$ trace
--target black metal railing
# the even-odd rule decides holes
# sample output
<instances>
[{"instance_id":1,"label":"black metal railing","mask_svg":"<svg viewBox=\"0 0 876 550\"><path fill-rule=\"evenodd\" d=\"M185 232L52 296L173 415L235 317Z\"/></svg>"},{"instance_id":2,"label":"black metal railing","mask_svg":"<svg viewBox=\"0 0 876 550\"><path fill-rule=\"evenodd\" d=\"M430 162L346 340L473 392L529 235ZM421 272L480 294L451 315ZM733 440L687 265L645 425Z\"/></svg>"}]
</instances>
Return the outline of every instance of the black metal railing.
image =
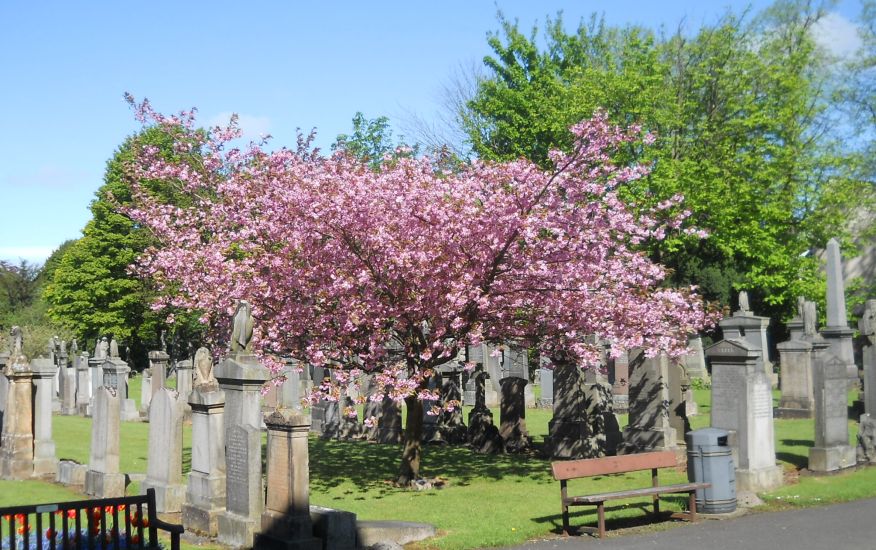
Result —
<instances>
[{"instance_id":1,"label":"black metal railing","mask_svg":"<svg viewBox=\"0 0 876 550\"><path fill-rule=\"evenodd\" d=\"M155 492L150 487L145 495L20 506L0 508L0 550L65 550L69 549L108 550L148 550L160 548L157 531L161 530L169 533L171 541L170 550L179 550L180 535L185 531L181 525L171 524L158 519L155 509Z\"/></svg>"}]
</instances>

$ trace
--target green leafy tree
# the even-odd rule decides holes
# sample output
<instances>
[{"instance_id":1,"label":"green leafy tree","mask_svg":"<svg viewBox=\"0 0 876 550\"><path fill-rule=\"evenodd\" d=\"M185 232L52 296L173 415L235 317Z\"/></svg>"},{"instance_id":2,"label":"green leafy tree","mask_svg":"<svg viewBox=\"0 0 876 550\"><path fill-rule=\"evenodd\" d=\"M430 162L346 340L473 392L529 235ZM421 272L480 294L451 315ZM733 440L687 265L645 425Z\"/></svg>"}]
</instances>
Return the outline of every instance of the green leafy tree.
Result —
<instances>
[{"instance_id":1,"label":"green leafy tree","mask_svg":"<svg viewBox=\"0 0 876 550\"><path fill-rule=\"evenodd\" d=\"M827 62L812 38L812 28L823 14L801 2L779 2L752 20L730 13L690 37L681 31L666 37L638 27L610 28L596 16L567 34L560 18L548 21L541 48L536 28L526 37L514 23L501 19L502 32L488 38L493 54L484 60L490 73L458 116L480 158L504 160L523 156L544 165L552 148L567 149L570 141L568 126L602 108L618 124L639 123L656 137L656 146L644 149L632 144L625 153L633 160L653 164L653 172L626 193L627 200L647 208L681 192L695 224L709 232L711 238L700 241L681 236L650 245L651 256L674 270L673 284L698 284L706 296L730 306L734 289L749 289L758 311L781 318L791 312L797 295L824 296L815 251L831 236L849 235L844 210L861 199L861 183L844 171L846 163L831 132Z\"/></svg>"},{"instance_id":2,"label":"green leafy tree","mask_svg":"<svg viewBox=\"0 0 876 550\"><path fill-rule=\"evenodd\" d=\"M372 119L366 119L362 112L357 112L352 119L353 130L351 134L339 134L331 147L332 151L343 151L369 164L371 168L377 170L382 163L385 156L408 156L416 154L416 147L410 147L404 143L404 137L400 136L399 141L393 144L393 134L388 117L382 116Z\"/></svg>"},{"instance_id":3,"label":"green leafy tree","mask_svg":"<svg viewBox=\"0 0 876 550\"><path fill-rule=\"evenodd\" d=\"M92 218L83 229L83 235L65 250L45 291L51 318L69 329L92 348L96 339L109 334L131 349L138 367L145 366L147 349L157 349L162 331L179 332L179 347L187 349L182 340L196 340L199 333L197 324L191 316L180 314L170 331L164 317L156 315L150 307L154 294L149 283L134 276L127 269L153 241L151 235L118 211L118 206L131 203L131 178L126 166L134 157L139 147L157 147L161 155L173 157L183 154L198 154L174 151L172 129L157 126L148 128L126 140L108 162L103 185L99 188L91 205ZM170 186L156 182L146 182L145 188L170 205L179 199Z\"/></svg>"}]
</instances>

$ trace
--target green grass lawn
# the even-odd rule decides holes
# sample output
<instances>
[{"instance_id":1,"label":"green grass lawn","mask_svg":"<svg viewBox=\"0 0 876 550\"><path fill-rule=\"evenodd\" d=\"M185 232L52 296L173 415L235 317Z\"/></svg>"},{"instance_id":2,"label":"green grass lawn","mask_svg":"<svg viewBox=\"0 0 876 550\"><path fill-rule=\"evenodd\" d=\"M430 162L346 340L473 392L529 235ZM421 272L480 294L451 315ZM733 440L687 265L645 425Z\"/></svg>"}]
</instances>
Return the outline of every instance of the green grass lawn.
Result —
<instances>
[{"instance_id":1,"label":"green grass lawn","mask_svg":"<svg viewBox=\"0 0 876 550\"><path fill-rule=\"evenodd\" d=\"M483 456L462 447L427 446L424 451L422 475L444 481L444 488L419 492L398 489L391 484L399 465L400 447L361 443L326 441L310 438L311 500L313 504L353 511L362 519L395 519L433 523L439 529L439 536L418 545L422 548L465 548L509 545L560 531L559 487L549 474L549 461L534 455ZM806 466L808 450L814 440L812 420L778 420L775 424L777 457L790 484L763 496L768 509L815 505L876 496L876 467L826 477L798 476L795 471ZM90 418L55 416L53 422L58 456L87 463L90 437ZM81 497L66 489L46 482L0 482L0 505L57 501ZM148 442L148 423L123 423L121 469L127 473L145 473ZM569 483L571 492L598 492L649 485L649 472L595 478ZM649 500L614 503L607 508L608 529L652 523L644 510ZM538 446L548 432L549 410L527 409L527 428ZM709 390L694 390L700 414L690 420L693 429L709 425ZM581 508L572 512L572 525L595 523L595 510ZM184 472L190 465L190 426L184 429ZM672 483L686 479L684 471L665 471L661 480ZM684 498L666 497L664 510L681 510ZM130 397L139 399L139 377L131 380ZM856 423L850 421L850 441L856 437ZM664 522L652 528L665 528L670 524ZM618 421L626 425L625 414Z\"/></svg>"}]
</instances>

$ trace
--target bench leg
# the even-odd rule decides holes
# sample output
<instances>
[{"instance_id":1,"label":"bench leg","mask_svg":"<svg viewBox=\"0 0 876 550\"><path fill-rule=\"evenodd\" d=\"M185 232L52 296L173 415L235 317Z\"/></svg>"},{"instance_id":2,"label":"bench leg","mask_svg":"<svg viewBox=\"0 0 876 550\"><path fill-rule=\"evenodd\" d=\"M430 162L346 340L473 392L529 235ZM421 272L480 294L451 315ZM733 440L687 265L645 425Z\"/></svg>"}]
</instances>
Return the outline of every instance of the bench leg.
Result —
<instances>
[{"instance_id":1,"label":"bench leg","mask_svg":"<svg viewBox=\"0 0 876 550\"><path fill-rule=\"evenodd\" d=\"M659 495L654 495L653 498L653 512L654 516L658 516L660 512L659 497Z\"/></svg>"},{"instance_id":2,"label":"bench leg","mask_svg":"<svg viewBox=\"0 0 876 550\"><path fill-rule=\"evenodd\" d=\"M694 490L689 493L689 502L690 522L696 522L697 518L697 514L696 495Z\"/></svg>"},{"instance_id":3,"label":"bench leg","mask_svg":"<svg viewBox=\"0 0 876 550\"><path fill-rule=\"evenodd\" d=\"M570 534L569 517L569 510L568 506L564 504L562 507L562 518L563 534L567 536L571 535Z\"/></svg>"},{"instance_id":4,"label":"bench leg","mask_svg":"<svg viewBox=\"0 0 876 550\"><path fill-rule=\"evenodd\" d=\"M600 539L605 538L605 521L604 502L597 503L598 519L598 533Z\"/></svg>"}]
</instances>

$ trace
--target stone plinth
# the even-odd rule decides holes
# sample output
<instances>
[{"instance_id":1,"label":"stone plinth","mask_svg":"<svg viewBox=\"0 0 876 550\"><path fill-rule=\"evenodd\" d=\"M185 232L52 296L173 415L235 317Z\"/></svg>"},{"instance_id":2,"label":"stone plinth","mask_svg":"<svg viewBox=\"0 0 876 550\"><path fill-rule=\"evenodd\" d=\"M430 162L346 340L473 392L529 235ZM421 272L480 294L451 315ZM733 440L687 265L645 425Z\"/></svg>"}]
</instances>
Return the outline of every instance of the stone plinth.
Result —
<instances>
[{"instance_id":1,"label":"stone plinth","mask_svg":"<svg viewBox=\"0 0 876 550\"><path fill-rule=\"evenodd\" d=\"M32 363L34 391L34 455L33 476L54 480L57 474L58 462L55 445L52 434L52 386L56 368L49 359L35 359ZM67 376L65 383L75 382L75 378L69 377L69 373L63 373ZM64 395L68 400L73 391Z\"/></svg>"},{"instance_id":2,"label":"stone plinth","mask_svg":"<svg viewBox=\"0 0 876 550\"><path fill-rule=\"evenodd\" d=\"M626 453L676 449L678 437L670 422L669 359L664 355L647 359L641 350L630 351L629 423L623 432L623 442L620 451Z\"/></svg>"},{"instance_id":3,"label":"stone plinth","mask_svg":"<svg viewBox=\"0 0 876 550\"><path fill-rule=\"evenodd\" d=\"M313 536L309 502L309 463L307 434L310 426L310 418L295 411L279 410L264 418L268 431L267 454L267 490L265 508L261 516L261 532L255 537L255 547L270 549L322 549L322 542Z\"/></svg>"},{"instance_id":4,"label":"stone plinth","mask_svg":"<svg viewBox=\"0 0 876 550\"><path fill-rule=\"evenodd\" d=\"M0 438L0 478L8 480L17 480L28 479L33 475L34 459L33 388L33 372L28 364L15 364L7 371L8 387L2 434ZM51 395L48 409L51 413ZM51 378L49 382L51 391Z\"/></svg>"},{"instance_id":5,"label":"stone plinth","mask_svg":"<svg viewBox=\"0 0 876 550\"><path fill-rule=\"evenodd\" d=\"M260 389L270 377L269 371L260 363L255 355L242 354L235 357L226 358L215 367L214 374L221 389L225 391L226 400L225 413L225 421L226 431L235 426L248 425L258 429L261 425Z\"/></svg>"},{"instance_id":6,"label":"stone plinth","mask_svg":"<svg viewBox=\"0 0 876 550\"><path fill-rule=\"evenodd\" d=\"M776 410L776 416L782 418L812 418L814 413L813 366L815 353L812 342L800 339L783 342L777 345L780 361L780 373L781 395L779 406Z\"/></svg>"},{"instance_id":7,"label":"stone plinth","mask_svg":"<svg viewBox=\"0 0 876 550\"><path fill-rule=\"evenodd\" d=\"M92 415L93 419L92 424L90 457L85 479L85 494L99 498L122 497L125 492L125 476L119 472L119 456L120 448L119 431L121 419L120 414L120 399L115 389L101 386L95 394Z\"/></svg>"},{"instance_id":8,"label":"stone plinth","mask_svg":"<svg viewBox=\"0 0 876 550\"><path fill-rule=\"evenodd\" d=\"M225 510L226 496L225 434L224 420L225 393L217 388L212 390L202 389L196 387L189 396L189 403L192 409L192 458L185 503L182 509L182 521L185 529L214 537L218 531L218 516Z\"/></svg>"},{"instance_id":9,"label":"stone plinth","mask_svg":"<svg viewBox=\"0 0 876 550\"><path fill-rule=\"evenodd\" d=\"M849 444L847 397L848 377L847 364L844 360L822 350L816 356L815 367L813 376L815 389L815 445L809 449L809 470L818 473L827 473L854 466L856 462L855 450Z\"/></svg>"},{"instance_id":10,"label":"stone plinth","mask_svg":"<svg viewBox=\"0 0 876 550\"><path fill-rule=\"evenodd\" d=\"M140 487L142 495L150 488L155 489L157 511L163 513L177 513L181 511L185 493L182 476L182 435L183 407L177 392L162 387L153 397L149 411L149 446L148 450L147 475Z\"/></svg>"}]
</instances>

